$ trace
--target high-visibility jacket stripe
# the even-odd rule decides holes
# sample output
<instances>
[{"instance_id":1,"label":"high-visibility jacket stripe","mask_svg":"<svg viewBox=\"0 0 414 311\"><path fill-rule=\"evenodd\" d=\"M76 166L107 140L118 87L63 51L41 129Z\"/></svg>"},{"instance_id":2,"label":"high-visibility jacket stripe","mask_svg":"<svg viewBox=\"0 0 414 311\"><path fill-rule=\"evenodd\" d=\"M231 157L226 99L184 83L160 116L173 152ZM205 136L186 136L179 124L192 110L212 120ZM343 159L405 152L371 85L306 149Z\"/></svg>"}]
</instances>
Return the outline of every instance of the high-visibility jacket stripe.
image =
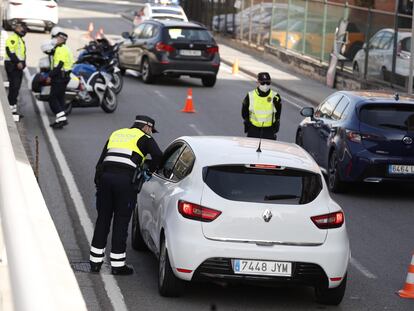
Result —
<instances>
[{"instance_id":1,"label":"high-visibility jacket stripe","mask_svg":"<svg viewBox=\"0 0 414 311\"><path fill-rule=\"evenodd\" d=\"M132 150L120 148L111 148L107 150L107 155L108 153L112 153L125 154L131 156L133 152Z\"/></svg>"},{"instance_id":2,"label":"high-visibility jacket stripe","mask_svg":"<svg viewBox=\"0 0 414 311\"><path fill-rule=\"evenodd\" d=\"M137 166L132 160L125 158L117 156L107 156L104 158L104 162L110 161L112 162L116 162L126 164L132 166L134 168L138 167Z\"/></svg>"}]
</instances>

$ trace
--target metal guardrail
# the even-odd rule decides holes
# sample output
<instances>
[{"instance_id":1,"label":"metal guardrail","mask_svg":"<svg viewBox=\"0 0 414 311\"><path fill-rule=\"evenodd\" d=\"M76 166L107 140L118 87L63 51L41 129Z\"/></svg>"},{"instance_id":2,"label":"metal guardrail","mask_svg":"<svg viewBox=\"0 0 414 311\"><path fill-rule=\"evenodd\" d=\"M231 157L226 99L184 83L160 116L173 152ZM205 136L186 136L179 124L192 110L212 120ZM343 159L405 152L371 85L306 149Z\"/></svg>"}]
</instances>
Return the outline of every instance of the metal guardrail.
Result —
<instances>
[{"instance_id":1,"label":"metal guardrail","mask_svg":"<svg viewBox=\"0 0 414 311\"><path fill-rule=\"evenodd\" d=\"M49 212L23 147L15 124L10 111L6 93L3 87L3 80L0 74L0 218L1 223L0 228L6 251L0 250L1 261L0 270L6 268L9 276L12 301L7 307L13 310L47 311L64 310L87 310L86 305ZM0 291L0 310L6 306L2 304L2 294Z\"/></svg>"}]
</instances>

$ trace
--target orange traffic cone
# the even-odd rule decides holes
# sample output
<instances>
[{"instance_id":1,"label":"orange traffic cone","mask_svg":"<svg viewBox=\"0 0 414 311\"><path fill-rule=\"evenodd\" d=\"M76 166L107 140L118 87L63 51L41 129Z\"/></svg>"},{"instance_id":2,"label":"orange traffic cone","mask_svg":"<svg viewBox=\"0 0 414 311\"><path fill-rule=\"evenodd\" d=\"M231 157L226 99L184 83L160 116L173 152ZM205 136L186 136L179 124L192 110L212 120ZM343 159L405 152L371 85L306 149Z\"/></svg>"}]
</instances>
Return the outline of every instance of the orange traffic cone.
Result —
<instances>
[{"instance_id":1,"label":"orange traffic cone","mask_svg":"<svg viewBox=\"0 0 414 311\"><path fill-rule=\"evenodd\" d=\"M232 74L235 75L239 73L239 62L238 58L236 58L233 64L232 69Z\"/></svg>"},{"instance_id":2,"label":"orange traffic cone","mask_svg":"<svg viewBox=\"0 0 414 311\"><path fill-rule=\"evenodd\" d=\"M186 102L184 108L180 111L183 112L190 113L194 113L195 111L194 106L193 108L192 92L192 88L189 88L187 93L187 97Z\"/></svg>"},{"instance_id":3,"label":"orange traffic cone","mask_svg":"<svg viewBox=\"0 0 414 311\"><path fill-rule=\"evenodd\" d=\"M409 298L414 299L414 253L411 260L411 264L409 265L408 272L405 284L403 288L404 289L402 289L398 291L398 295L403 298Z\"/></svg>"}]
</instances>

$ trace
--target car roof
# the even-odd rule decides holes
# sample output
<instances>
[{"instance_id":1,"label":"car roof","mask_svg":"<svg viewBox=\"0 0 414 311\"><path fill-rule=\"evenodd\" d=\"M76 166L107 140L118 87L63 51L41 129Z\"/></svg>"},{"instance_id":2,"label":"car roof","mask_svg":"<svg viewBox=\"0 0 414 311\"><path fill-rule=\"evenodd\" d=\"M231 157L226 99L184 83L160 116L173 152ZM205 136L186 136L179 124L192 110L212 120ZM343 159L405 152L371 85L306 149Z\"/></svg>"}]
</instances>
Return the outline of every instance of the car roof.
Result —
<instances>
[{"instance_id":1,"label":"car roof","mask_svg":"<svg viewBox=\"0 0 414 311\"><path fill-rule=\"evenodd\" d=\"M203 167L207 166L231 164L269 164L300 169L311 171L317 173L321 172L319 167L309 154L296 144L262 139L261 144L261 152L257 152L260 140L256 138L217 136L186 136L176 139L184 141L190 146L196 156L196 161Z\"/></svg>"},{"instance_id":2,"label":"car roof","mask_svg":"<svg viewBox=\"0 0 414 311\"><path fill-rule=\"evenodd\" d=\"M387 91L383 90L363 90L359 91L341 91L337 92L347 95L352 101L357 102L362 102L367 103L365 102L382 103L409 103L414 104L414 96L407 94L398 94L399 96L398 102L396 99L396 92Z\"/></svg>"},{"instance_id":3,"label":"car roof","mask_svg":"<svg viewBox=\"0 0 414 311\"><path fill-rule=\"evenodd\" d=\"M201 25L196 23L183 21L173 20L150 20L148 21L153 21L161 24L166 27L188 27L195 28L206 29L205 27Z\"/></svg>"}]
</instances>

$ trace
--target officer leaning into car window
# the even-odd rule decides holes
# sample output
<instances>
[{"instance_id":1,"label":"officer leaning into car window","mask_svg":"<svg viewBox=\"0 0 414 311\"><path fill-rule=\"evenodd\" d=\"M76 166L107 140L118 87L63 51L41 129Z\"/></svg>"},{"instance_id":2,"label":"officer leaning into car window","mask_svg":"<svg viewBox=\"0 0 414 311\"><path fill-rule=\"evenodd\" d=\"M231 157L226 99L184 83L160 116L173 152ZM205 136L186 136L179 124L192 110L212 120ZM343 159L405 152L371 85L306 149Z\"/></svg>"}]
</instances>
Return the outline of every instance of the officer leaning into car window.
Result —
<instances>
[{"instance_id":1,"label":"officer leaning into car window","mask_svg":"<svg viewBox=\"0 0 414 311\"><path fill-rule=\"evenodd\" d=\"M126 242L129 223L135 205L138 189L134 186L136 173L141 170L147 154L151 155L151 161L147 171L143 171L144 180L149 180L152 173L157 169L162 157L161 151L151 134L157 132L154 127L155 123L151 117L138 115L131 128L125 128L114 131L109 138L100 157L96 167L95 182L97 189L97 210L98 214L90 252L90 272L99 272L104 259L106 245L111 223L113 216L112 233L112 239L110 257L112 275L128 275L133 273L133 268L126 265Z\"/></svg>"},{"instance_id":2,"label":"officer leaning into car window","mask_svg":"<svg viewBox=\"0 0 414 311\"><path fill-rule=\"evenodd\" d=\"M19 21L15 25L14 29L14 33L7 38L6 44L5 67L9 84L8 100L13 115L17 115L23 118L23 115L17 113L17 100L19 93L23 76L23 70L26 66L26 46L23 38L26 34L27 30L25 23Z\"/></svg>"},{"instance_id":3,"label":"officer leaning into car window","mask_svg":"<svg viewBox=\"0 0 414 311\"><path fill-rule=\"evenodd\" d=\"M73 55L66 43L68 36L65 32L59 32L56 37L56 46L54 50L51 67L51 70L49 74L51 81L51 89L49 98L49 102L51 109L56 116L55 122L49 125L54 129L61 128L68 124L68 122L64 111L65 103L65 95L66 87L70 79L70 75L73 65Z\"/></svg>"},{"instance_id":4,"label":"officer leaning into car window","mask_svg":"<svg viewBox=\"0 0 414 311\"><path fill-rule=\"evenodd\" d=\"M249 92L243 100L241 113L244 120L244 130L248 137L255 137L276 140L280 125L281 108L281 97L277 92L270 89L271 79L270 74L266 72L260 72L257 76L257 88Z\"/></svg>"}]
</instances>

